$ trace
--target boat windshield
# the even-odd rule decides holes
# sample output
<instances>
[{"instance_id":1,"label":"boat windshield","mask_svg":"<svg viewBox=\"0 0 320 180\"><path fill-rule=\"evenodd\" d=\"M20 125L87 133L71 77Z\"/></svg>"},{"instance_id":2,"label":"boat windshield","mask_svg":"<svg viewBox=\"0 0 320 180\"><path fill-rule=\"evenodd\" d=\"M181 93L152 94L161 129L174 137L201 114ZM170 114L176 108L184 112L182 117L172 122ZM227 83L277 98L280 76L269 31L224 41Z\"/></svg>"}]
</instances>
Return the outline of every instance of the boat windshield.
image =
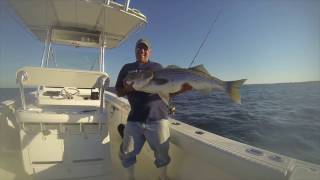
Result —
<instances>
[{"instance_id":1,"label":"boat windshield","mask_svg":"<svg viewBox=\"0 0 320 180\"><path fill-rule=\"evenodd\" d=\"M52 50L49 56L49 57L48 61L44 60L44 67L57 68L75 69L99 71L99 67L100 49L98 48L92 48L76 47L60 45L52 44Z\"/></svg>"}]
</instances>

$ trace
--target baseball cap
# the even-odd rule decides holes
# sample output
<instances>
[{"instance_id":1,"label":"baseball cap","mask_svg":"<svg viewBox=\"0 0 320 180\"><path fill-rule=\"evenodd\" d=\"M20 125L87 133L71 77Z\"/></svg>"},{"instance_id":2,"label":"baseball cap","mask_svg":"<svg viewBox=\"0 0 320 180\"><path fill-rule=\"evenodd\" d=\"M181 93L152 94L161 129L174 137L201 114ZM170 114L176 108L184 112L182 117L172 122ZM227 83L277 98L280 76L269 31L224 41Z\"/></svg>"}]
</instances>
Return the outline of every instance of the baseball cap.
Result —
<instances>
[{"instance_id":1,"label":"baseball cap","mask_svg":"<svg viewBox=\"0 0 320 180\"><path fill-rule=\"evenodd\" d=\"M136 47L140 44L145 44L150 50L151 46L150 42L146 39L140 38L142 39L139 39L136 43Z\"/></svg>"}]
</instances>

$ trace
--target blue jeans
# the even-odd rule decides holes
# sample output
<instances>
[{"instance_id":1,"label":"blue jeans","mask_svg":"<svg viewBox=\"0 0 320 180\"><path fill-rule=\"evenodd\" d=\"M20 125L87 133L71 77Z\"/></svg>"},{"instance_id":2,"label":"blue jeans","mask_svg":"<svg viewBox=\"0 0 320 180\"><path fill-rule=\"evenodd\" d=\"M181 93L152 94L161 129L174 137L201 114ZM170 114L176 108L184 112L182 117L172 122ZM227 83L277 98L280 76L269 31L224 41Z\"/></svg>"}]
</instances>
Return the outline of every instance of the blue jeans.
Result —
<instances>
[{"instance_id":1,"label":"blue jeans","mask_svg":"<svg viewBox=\"0 0 320 180\"><path fill-rule=\"evenodd\" d=\"M120 151L119 155L122 162L122 165L126 168L136 163L136 157L140 152L146 140L149 144L151 148L154 152L155 159L154 164L158 167L166 166L170 162L170 158L168 153L169 151L169 138L170 134L169 125L169 121L165 119L160 120L152 122L140 123L142 122L132 122L128 121L125 127L123 141L120 147Z\"/></svg>"}]
</instances>

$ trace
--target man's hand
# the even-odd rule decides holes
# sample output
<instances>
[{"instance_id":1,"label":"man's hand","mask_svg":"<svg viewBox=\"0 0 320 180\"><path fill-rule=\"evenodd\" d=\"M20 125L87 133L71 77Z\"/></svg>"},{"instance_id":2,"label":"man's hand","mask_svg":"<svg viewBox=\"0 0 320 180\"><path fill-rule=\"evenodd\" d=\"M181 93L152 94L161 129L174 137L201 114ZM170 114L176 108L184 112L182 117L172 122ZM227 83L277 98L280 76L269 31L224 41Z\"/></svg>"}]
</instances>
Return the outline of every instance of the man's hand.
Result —
<instances>
[{"instance_id":1,"label":"man's hand","mask_svg":"<svg viewBox=\"0 0 320 180\"><path fill-rule=\"evenodd\" d=\"M193 89L193 87L187 83L184 83L182 86L180 91L178 92L183 93L189 91Z\"/></svg>"},{"instance_id":2,"label":"man's hand","mask_svg":"<svg viewBox=\"0 0 320 180\"><path fill-rule=\"evenodd\" d=\"M193 87L187 83L185 83L180 87L182 88L178 91L174 93L171 93L170 96L175 96L182 93L189 91L193 89Z\"/></svg>"},{"instance_id":3,"label":"man's hand","mask_svg":"<svg viewBox=\"0 0 320 180\"><path fill-rule=\"evenodd\" d=\"M134 82L130 83L132 84L127 84L124 80L123 82L123 88L119 89L116 90L117 95L120 97L122 97L135 90L133 87Z\"/></svg>"},{"instance_id":4,"label":"man's hand","mask_svg":"<svg viewBox=\"0 0 320 180\"><path fill-rule=\"evenodd\" d=\"M127 93L135 90L133 87L134 82L130 83L132 84L127 84L124 80L123 82L123 86L124 88Z\"/></svg>"}]
</instances>

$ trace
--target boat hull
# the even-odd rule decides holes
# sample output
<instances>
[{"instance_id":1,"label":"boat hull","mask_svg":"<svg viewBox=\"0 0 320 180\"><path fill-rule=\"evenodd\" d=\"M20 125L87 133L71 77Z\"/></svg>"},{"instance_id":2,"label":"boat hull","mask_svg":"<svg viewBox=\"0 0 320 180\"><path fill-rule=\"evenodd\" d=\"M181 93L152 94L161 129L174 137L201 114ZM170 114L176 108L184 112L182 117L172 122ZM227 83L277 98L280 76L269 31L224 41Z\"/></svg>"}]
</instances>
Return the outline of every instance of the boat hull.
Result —
<instances>
[{"instance_id":1,"label":"boat hull","mask_svg":"<svg viewBox=\"0 0 320 180\"><path fill-rule=\"evenodd\" d=\"M44 150L46 146L43 140L43 134L37 134L32 137L27 137L21 129L20 123L10 123L18 125L13 128L8 122L17 120L15 105L13 100L11 104L7 104L1 108L1 129L2 137L8 137L10 134L10 141L5 141L1 140L1 164L0 177L5 180L22 179L105 179L125 179L125 170L121 165L118 155L119 149L122 139L118 131L118 125L126 123L126 119L130 108L126 99L122 98L118 98L114 93L106 92L106 106L107 114L105 117L104 132L105 136L98 136L94 130L88 139L92 138L94 143L89 144L83 143L84 137L79 131L74 134L71 133L64 138L64 152L62 156L58 153L54 154ZM191 180L198 179L209 180L213 179L234 180L271 180L295 180L299 179L308 180L319 180L320 170L320 166L288 157L261 149L228 139L183 123L174 119L170 119L171 126L170 127L171 138L170 149L170 155L172 159L168 169L169 178L177 180ZM154 161L153 152L146 144L137 158L136 171L135 175L138 180L147 180L158 179L159 171L153 164ZM72 163L70 155L66 156L72 152L79 155L82 159L86 159L84 153L89 151L94 155L100 154L106 157L100 165L96 162L88 162L79 166L75 165L82 162ZM26 157L35 152L37 157L45 161L62 158L66 163L66 167L58 166L62 164L49 165L39 164L26 164ZM52 133L50 138L46 136L47 140L51 138L57 141L53 149L61 145L58 136L59 133ZM23 148L28 141L36 142L33 149L38 149L33 152L32 148ZM76 149L69 147L75 142L82 142L82 146L76 146ZM108 143L104 145L100 144L103 141ZM76 132L78 128L71 128ZM22 141L20 140L29 138L29 140ZM71 150L68 154L67 149ZM104 147L97 151L102 146Z\"/></svg>"}]
</instances>

